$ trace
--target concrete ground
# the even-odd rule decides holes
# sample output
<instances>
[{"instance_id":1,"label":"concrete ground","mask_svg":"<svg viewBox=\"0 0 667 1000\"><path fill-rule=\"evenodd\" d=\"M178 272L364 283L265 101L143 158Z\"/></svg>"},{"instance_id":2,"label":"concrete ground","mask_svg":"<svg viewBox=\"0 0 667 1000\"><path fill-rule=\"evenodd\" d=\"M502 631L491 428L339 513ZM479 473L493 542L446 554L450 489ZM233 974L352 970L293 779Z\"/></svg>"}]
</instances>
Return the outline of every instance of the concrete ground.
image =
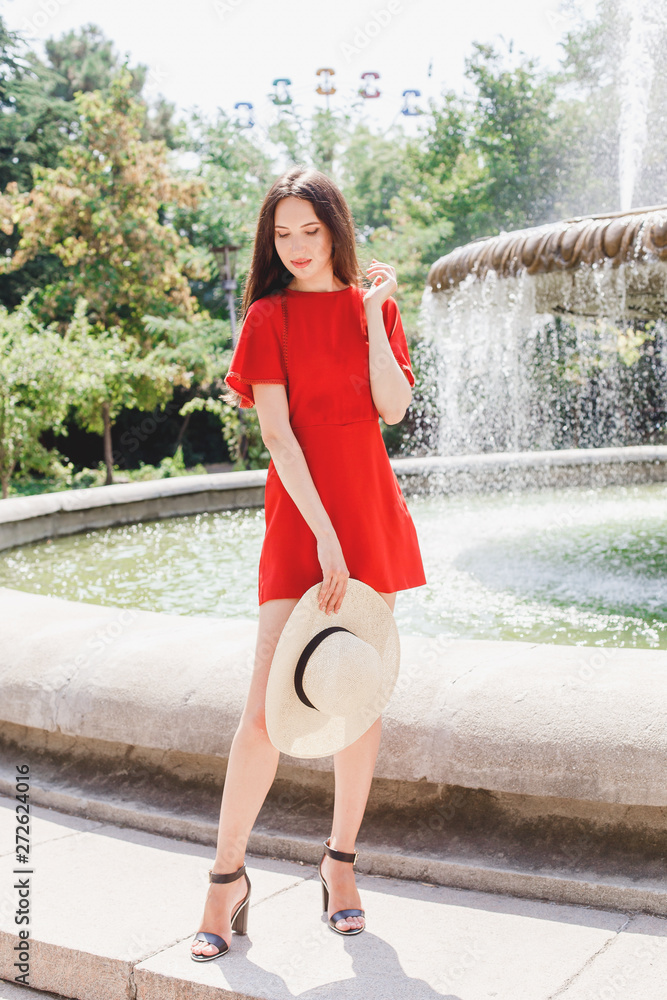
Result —
<instances>
[{"instance_id":1,"label":"concrete ground","mask_svg":"<svg viewBox=\"0 0 667 1000\"><path fill-rule=\"evenodd\" d=\"M450 1000L614 1000L663 1000L667 978L667 918L543 901L358 873L357 882L367 917L367 930L347 940L329 930L323 912L316 866L266 857L245 856L252 888L247 936L233 935L230 952L214 962L197 965L189 959L189 944L200 921L213 850L199 845L37 807L31 811L31 868L17 865L13 847L16 823L13 799L0 798L0 976L13 980L14 914L19 901L15 880L30 877L30 988L0 984L0 1000L33 1000L38 990L82 1000L214 1000L237 998L332 1000L418 1000L440 997Z\"/></svg>"},{"instance_id":2,"label":"concrete ground","mask_svg":"<svg viewBox=\"0 0 667 1000\"><path fill-rule=\"evenodd\" d=\"M31 989L31 988L5 981L0 981L0 1000L64 1000L55 994Z\"/></svg>"}]
</instances>

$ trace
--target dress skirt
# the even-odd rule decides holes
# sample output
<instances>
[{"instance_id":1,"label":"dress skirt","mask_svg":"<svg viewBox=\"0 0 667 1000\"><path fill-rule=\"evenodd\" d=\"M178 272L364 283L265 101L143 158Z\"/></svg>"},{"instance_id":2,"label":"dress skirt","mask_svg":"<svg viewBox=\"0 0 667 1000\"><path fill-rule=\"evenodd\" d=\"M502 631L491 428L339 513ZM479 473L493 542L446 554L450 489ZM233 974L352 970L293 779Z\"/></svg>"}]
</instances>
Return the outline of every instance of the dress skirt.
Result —
<instances>
[{"instance_id":1,"label":"dress skirt","mask_svg":"<svg viewBox=\"0 0 667 1000\"><path fill-rule=\"evenodd\" d=\"M350 575L380 592L389 593L422 585L426 583L416 530L388 457L378 421L372 419L345 424L308 426L294 429L319 495L336 531ZM259 603L278 597L299 597L323 577L317 554L317 540L281 481L272 460L267 473L265 496L265 535L259 561Z\"/></svg>"}]
</instances>

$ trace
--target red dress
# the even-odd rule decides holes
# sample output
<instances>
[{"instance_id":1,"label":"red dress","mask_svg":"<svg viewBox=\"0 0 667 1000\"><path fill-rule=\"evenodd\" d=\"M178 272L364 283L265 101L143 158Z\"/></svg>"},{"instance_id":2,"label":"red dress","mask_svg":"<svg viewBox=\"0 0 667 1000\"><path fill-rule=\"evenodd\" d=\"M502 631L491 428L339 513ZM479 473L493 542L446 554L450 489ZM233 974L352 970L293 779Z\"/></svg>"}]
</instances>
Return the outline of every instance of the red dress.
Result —
<instances>
[{"instance_id":1,"label":"red dress","mask_svg":"<svg viewBox=\"0 0 667 1000\"><path fill-rule=\"evenodd\" d=\"M242 396L241 408L254 406L253 383L275 383L287 386L290 425L302 449L315 486L337 534L350 575L385 594L426 584L416 529L388 457L369 383L368 334L362 289L352 286L334 292L300 292L286 288L284 299L278 292L257 300L248 308L225 382ZM300 598L311 586L322 580L316 538L281 481L272 459L268 467L265 491L265 534L260 557L258 581L259 603L278 598ZM396 301L391 296L382 306L385 328L394 355L412 387L414 382L404 330Z\"/></svg>"}]
</instances>

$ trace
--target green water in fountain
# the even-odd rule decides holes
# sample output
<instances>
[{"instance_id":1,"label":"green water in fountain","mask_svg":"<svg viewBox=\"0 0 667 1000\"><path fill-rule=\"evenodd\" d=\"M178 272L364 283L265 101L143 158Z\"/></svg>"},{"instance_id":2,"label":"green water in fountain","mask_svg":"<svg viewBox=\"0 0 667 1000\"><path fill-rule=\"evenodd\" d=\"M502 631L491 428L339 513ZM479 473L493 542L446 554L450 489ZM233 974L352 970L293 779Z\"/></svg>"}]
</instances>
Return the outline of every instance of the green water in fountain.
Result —
<instances>
[{"instance_id":1,"label":"green water in fountain","mask_svg":"<svg viewBox=\"0 0 667 1000\"><path fill-rule=\"evenodd\" d=\"M582 488L473 495L407 497L407 502L418 530L428 585L399 592L394 613L401 633L462 638L515 640L594 646L667 648L667 483L594 489ZM24 546L0 556L0 585L79 601L188 615L257 618L257 568L264 530L264 511L260 508L178 517L92 531Z\"/></svg>"}]
</instances>

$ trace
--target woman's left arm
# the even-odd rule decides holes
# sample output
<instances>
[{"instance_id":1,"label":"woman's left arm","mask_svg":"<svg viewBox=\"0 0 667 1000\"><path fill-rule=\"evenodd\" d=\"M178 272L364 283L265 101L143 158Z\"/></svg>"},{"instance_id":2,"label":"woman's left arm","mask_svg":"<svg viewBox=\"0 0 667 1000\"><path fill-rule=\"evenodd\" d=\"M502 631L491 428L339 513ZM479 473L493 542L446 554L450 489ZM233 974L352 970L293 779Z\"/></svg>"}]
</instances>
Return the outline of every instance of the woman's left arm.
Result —
<instances>
[{"instance_id":1,"label":"woman's left arm","mask_svg":"<svg viewBox=\"0 0 667 1000\"><path fill-rule=\"evenodd\" d=\"M404 373L393 354L384 324L382 305L397 289L395 269L390 265L374 260L367 270L368 276L374 279L372 286L366 293L363 300L367 320L369 344L369 364L370 386L374 403L385 424L395 424L401 422L412 399L412 389Z\"/></svg>"}]
</instances>

